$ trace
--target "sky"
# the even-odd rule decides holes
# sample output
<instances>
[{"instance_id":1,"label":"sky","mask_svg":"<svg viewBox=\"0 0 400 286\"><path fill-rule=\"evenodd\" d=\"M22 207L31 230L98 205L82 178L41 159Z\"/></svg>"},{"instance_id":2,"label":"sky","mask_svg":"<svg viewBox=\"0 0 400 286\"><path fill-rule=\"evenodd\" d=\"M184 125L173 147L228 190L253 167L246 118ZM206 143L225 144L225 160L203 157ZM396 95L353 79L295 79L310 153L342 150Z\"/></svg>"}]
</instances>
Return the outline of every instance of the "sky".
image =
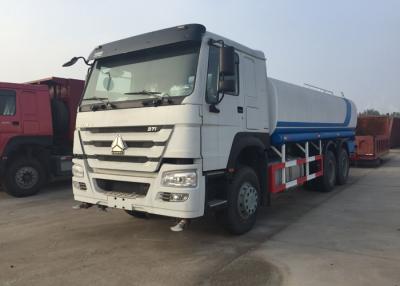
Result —
<instances>
[{"instance_id":1,"label":"sky","mask_svg":"<svg viewBox=\"0 0 400 286\"><path fill-rule=\"evenodd\" d=\"M342 92L356 103L359 111L369 108L375 108L382 112L400 112L400 0L383 0L379 1L361 0L304 0L248 1L208 0L171 0L165 1L79 0L0 0L0 82L23 82L53 76L85 79L86 67L81 63L69 68L62 68L61 65L72 57L80 55L87 56L97 45L151 31L188 23L201 23L209 30L252 48L263 51L267 59L267 76L301 85L308 83L331 90L338 94Z\"/></svg>"}]
</instances>

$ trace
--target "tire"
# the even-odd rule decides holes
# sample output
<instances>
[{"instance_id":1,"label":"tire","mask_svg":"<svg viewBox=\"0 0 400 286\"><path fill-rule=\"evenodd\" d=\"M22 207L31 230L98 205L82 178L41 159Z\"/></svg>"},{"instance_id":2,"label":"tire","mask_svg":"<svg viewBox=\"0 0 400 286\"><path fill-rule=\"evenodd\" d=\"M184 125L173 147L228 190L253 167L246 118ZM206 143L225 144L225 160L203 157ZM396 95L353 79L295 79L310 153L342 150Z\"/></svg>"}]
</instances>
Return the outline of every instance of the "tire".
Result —
<instances>
[{"instance_id":1,"label":"tire","mask_svg":"<svg viewBox=\"0 0 400 286\"><path fill-rule=\"evenodd\" d=\"M344 185L347 181L349 173L349 169L350 163L349 157L347 151L343 148L341 148L338 155L337 162L337 184L340 185Z\"/></svg>"},{"instance_id":2,"label":"tire","mask_svg":"<svg viewBox=\"0 0 400 286\"><path fill-rule=\"evenodd\" d=\"M125 210L126 213L136 218L145 219L149 218L147 213L139 211L129 210Z\"/></svg>"},{"instance_id":3,"label":"tire","mask_svg":"<svg viewBox=\"0 0 400 286\"><path fill-rule=\"evenodd\" d=\"M323 176L319 177L320 178L315 179L315 188L317 191L324 192L328 192L332 191L336 183L336 159L334 154L332 151L328 150L325 155L323 161Z\"/></svg>"},{"instance_id":4,"label":"tire","mask_svg":"<svg viewBox=\"0 0 400 286\"><path fill-rule=\"evenodd\" d=\"M308 181L303 184L303 188L308 191L315 191L316 189L316 183L315 185L316 181L315 183L316 180L310 180L312 181Z\"/></svg>"},{"instance_id":5,"label":"tire","mask_svg":"<svg viewBox=\"0 0 400 286\"><path fill-rule=\"evenodd\" d=\"M68 108L64 102L58 99L52 99L51 104L52 113L52 117L53 121L52 122L54 135L58 138L63 136L68 132L69 128L69 113Z\"/></svg>"},{"instance_id":6,"label":"tire","mask_svg":"<svg viewBox=\"0 0 400 286\"><path fill-rule=\"evenodd\" d=\"M374 160L372 165L374 166L372 167L378 168L376 167L380 167L383 162L384 161L380 158L376 158L378 159Z\"/></svg>"},{"instance_id":7,"label":"tire","mask_svg":"<svg viewBox=\"0 0 400 286\"><path fill-rule=\"evenodd\" d=\"M45 183L47 178L45 170L42 165L39 161L33 158L21 158L21 157L13 160L6 170L5 177L3 184L5 191L9 194L15 197L25 197L34 195L38 193L41 188Z\"/></svg>"},{"instance_id":8,"label":"tire","mask_svg":"<svg viewBox=\"0 0 400 286\"><path fill-rule=\"evenodd\" d=\"M260 189L257 175L253 169L249 167L243 167L238 170L233 179L228 185L227 196L227 207L223 213L223 223L226 229L233 234L239 235L247 232L252 229L255 223L257 215L257 211L261 200Z\"/></svg>"}]
</instances>

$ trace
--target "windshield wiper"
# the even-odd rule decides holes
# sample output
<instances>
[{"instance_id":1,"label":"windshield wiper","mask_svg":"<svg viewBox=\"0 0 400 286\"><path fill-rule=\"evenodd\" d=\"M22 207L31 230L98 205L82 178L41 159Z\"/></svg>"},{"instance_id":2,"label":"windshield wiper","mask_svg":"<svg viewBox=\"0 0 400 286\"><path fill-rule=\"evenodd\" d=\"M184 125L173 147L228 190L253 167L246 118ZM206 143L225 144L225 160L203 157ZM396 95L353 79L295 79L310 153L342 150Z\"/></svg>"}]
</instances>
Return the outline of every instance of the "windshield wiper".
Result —
<instances>
[{"instance_id":1,"label":"windshield wiper","mask_svg":"<svg viewBox=\"0 0 400 286\"><path fill-rule=\"evenodd\" d=\"M163 92L155 91L151 91L141 90L143 91L129 92L123 93L126 95L157 95L162 93Z\"/></svg>"},{"instance_id":2,"label":"windshield wiper","mask_svg":"<svg viewBox=\"0 0 400 286\"><path fill-rule=\"evenodd\" d=\"M170 104L174 103L173 102L170 95L167 93L162 93L160 94L153 94L157 97L151 100L147 100L143 101L143 105L146 106L150 104L151 104L156 107L165 103Z\"/></svg>"},{"instance_id":3,"label":"windshield wiper","mask_svg":"<svg viewBox=\"0 0 400 286\"><path fill-rule=\"evenodd\" d=\"M99 108L104 109L111 109L115 108L115 104L114 106L109 100L109 98L105 97L98 97L94 96L92 97L82 99L85 100L96 100L101 102L101 104L94 104L90 106L90 109L93 111L97 111Z\"/></svg>"},{"instance_id":4,"label":"windshield wiper","mask_svg":"<svg viewBox=\"0 0 400 286\"><path fill-rule=\"evenodd\" d=\"M156 107L163 104L164 103L172 104L173 102L170 98L171 96L167 93L165 93L157 91L151 91L144 90L140 91L123 93L126 95L153 95L157 97L150 100L147 100L143 101L143 105L146 106L150 104L151 104ZM164 100L167 99L166 101Z\"/></svg>"},{"instance_id":5,"label":"windshield wiper","mask_svg":"<svg viewBox=\"0 0 400 286\"><path fill-rule=\"evenodd\" d=\"M108 98L106 97L100 97L92 96L94 97L84 98L81 100L96 100L100 101L104 103L107 103L108 102Z\"/></svg>"}]
</instances>

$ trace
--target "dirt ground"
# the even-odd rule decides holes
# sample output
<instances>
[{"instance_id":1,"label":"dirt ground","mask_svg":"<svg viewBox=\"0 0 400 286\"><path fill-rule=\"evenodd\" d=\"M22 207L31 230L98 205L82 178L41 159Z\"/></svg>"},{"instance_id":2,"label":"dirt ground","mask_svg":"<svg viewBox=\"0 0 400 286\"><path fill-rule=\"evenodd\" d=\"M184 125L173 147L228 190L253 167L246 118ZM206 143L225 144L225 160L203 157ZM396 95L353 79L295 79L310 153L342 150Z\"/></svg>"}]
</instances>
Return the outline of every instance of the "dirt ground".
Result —
<instances>
[{"instance_id":1,"label":"dirt ground","mask_svg":"<svg viewBox=\"0 0 400 286\"><path fill-rule=\"evenodd\" d=\"M16 199L0 191L0 285L187 285L396 285L400 285L400 152L392 152L381 168L352 168L349 184L336 188L332 193L319 193L300 189L288 191L273 199L272 207L262 208L255 228L250 233L240 236L230 236L211 217L194 220L187 230L175 234L168 229L174 221L160 217L152 217L148 219L133 218L122 211L113 209L104 212L98 209L78 210L71 209L75 204L69 182L59 182L50 186L34 197Z\"/></svg>"}]
</instances>

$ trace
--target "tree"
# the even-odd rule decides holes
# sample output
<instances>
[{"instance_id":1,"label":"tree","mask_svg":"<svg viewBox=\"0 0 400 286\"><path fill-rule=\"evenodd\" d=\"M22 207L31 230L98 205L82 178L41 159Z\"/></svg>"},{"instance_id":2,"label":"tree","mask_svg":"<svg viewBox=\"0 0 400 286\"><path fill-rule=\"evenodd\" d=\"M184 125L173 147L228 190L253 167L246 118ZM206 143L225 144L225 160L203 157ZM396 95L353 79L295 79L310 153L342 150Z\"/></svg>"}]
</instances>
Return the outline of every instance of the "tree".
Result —
<instances>
[{"instance_id":1,"label":"tree","mask_svg":"<svg viewBox=\"0 0 400 286\"><path fill-rule=\"evenodd\" d=\"M379 111L372 108L371 109L367 109L362 112L359 113L360 116L377 116L381 115Z\"/></svg>"}]
</instances>

